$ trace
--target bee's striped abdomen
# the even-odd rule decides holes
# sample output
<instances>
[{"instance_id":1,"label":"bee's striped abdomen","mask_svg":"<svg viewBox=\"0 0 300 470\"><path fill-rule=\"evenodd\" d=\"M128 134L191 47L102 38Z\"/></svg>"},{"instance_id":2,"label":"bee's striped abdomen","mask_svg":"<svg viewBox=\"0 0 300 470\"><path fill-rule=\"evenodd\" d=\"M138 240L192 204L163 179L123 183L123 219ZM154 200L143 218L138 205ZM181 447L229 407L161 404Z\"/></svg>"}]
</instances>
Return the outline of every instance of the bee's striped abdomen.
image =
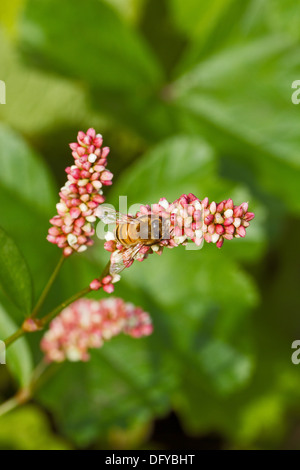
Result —
<instances>
[{"instance_id":1,"label":"bee's striped abdomen","mask_svg":"<svg viewBox=\"0 0 300 470\"><path fill-rule=\"evenodd\" d=\"M116 228L116 237L119 242L124 246L132 246L141 243L145 245L152 245L156 243L162 239L163 233L163 219L159 216L142 215L136 219L136 223L127 223L119 224Z\"/></svg>"}]
</instances>

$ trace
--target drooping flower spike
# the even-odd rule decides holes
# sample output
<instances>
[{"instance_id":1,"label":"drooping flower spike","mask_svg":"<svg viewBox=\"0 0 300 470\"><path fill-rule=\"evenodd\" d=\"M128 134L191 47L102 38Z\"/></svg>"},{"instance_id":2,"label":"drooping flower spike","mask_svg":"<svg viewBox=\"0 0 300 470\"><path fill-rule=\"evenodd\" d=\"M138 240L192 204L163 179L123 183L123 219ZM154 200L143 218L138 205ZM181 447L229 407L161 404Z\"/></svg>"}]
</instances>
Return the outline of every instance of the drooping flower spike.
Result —
<instances>
[{"instance_id":1,"label":"drooping flower spike","mask_svg":"<svg viewBox=\"0 0 300 470\"><path fill-rule=\"evenodd\" d=\"M81 299L75 302L62 311L59 316L51 322L50 327L41 340L41 348L48 362L61 362L65 360L74 361L87 361L89 358L89 350L95 348L99 348L103 346L104 342L121 333L137 338L150 335L153 330L151 319L149 315L140 308L125 302L119 298L111 298L98 301L89 299Z\"/></svg>"},{"instance_id":2,"label":"drooping flower spike","mask_svg":"<svg viewBox=\"0 0 300 470\"><path fill-rule=\"evenodd\" d=\"M165 247L172 248L182 245L186 245L190 239L199 247L203 242L214 243L219 248L221 248L225 239L230 240L237 238L245 237L247 228L250 222L254 217L254 213L248 211L248 204L245 202L239 205L234 205L231 199L225 200L217 204L216 202L209 203L208 198L203 199L202 201L192 194L184 195L172 203L163 198L158 203L151 206L140 206L140 210L136 214L136 218L146 215L153 217L158 216L168 221L168 236L163 237L153 244L149 245L143 245L134 255L131 259L128 259L128 247L123 245L116 236L116 232L108 232L106 235L105 249L112 253L110 258L112 267L123 258L123 266L128 267L132 264L134 260L142 261L154 252L161 255ZM94 282L96 287L96 280Z\"/></svg>"},{"instance_id":3,"label":"drooping flower spike","mask_svg":"<svg viewBox=\"0 0 300 470\"><path fill-rule=\"evenodd\" d=\"M60 202L56 205L58 215L54 216L50 221L52 225L48 232L47 240L62 249L65 257L69 256L74 252L84 252L93 242L91 238L94 234L94 223L96 220L95 212L99 205L103 203L105 199L102 190L102 186L112 185L112 172L106 169L109 147L102 147L103 141L101 134L96 134L95 129L88 129L86 133L79 131L77 138L77 143L71 143L70 146L74 160L74 165L66 168L66 171L68 180L59 193L60 197Z\"/></svg>"}]
</instances>

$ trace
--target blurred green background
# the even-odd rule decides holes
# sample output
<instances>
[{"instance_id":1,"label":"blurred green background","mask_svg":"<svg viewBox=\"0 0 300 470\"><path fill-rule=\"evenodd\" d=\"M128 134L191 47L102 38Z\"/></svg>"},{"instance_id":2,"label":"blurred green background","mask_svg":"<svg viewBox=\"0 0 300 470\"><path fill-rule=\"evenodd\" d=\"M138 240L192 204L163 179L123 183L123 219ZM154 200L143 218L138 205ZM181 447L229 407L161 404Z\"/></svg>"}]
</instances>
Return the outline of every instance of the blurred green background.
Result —
<instances>
[{"instance_id":1,"label":"blurred green background","mask_svg":"<svg viewBox=\"0 0 300 470\"><path fill-rule=\"evenodd\" d=\"M293 0L52 0L0 0L0 79L6 83L6 105L0 105L0 225L11 235L26 258L33 280L36 300L60 256L60 251L45 240L50 217L54 215L60 185L65 181L64 169L72 159L67 143L74 141L78 131L93 127L104 135L104 144L111 147L108 167L114 174L114 185L106 191L107 203L117 203L119 195L128 195L128 203L156 203L161 196L171 201L186 192L218 201L232 197L236 205L247 200L255 216L245 238L225 243L221 250L207 244L201 251L166 250L161 258L153 256L125 271L113 294L142 307L152 315L155 334L143 340L119 336L94 353L89 364L62 364L38 392L32 402L0 418L0 448L25 449L93 448L98 449L154 449L203 448L232 449L300 448L300 367L291 362L291 343L300 337L299 305L300 107L292 103L292 82L300 78L300 3ZM85 254L72 256L64 266L43 309L44 313L98 276L108 257L100 241ZM31 369L40 359L39 333L17 342L7 353L7 366L0 366L0 399L8 399L29 377ZM22 315L1 293L0 339L12 331L22 322Z\"/></svg>"}]
</instances>

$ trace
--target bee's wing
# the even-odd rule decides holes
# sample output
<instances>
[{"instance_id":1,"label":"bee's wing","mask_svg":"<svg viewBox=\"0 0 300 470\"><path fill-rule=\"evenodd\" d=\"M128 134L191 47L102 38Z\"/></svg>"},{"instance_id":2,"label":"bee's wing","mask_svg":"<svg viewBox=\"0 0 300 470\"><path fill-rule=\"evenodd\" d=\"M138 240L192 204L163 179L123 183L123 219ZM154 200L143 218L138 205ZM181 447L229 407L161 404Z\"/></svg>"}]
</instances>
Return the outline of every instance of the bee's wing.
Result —
<instances>
[{"instance_id":1,"label":"bee's wing","mask_svg":"<svg viewBox=\"0 0 300 470\"><path fill-rule=\"evenodd\" d=\"M121 252L116 253L116 256L112 255L111 263L110 268L110 273L113 274L118 274L123 271L134 258L142 247L145 246L141 243L136 244L136 245L129 247L123 251Z\"/></svg>"},{"instance_id":2,"label":"bee's wing","mask_svg":"<svg viewBox=\"0 0 300 470\"><path fill-rule=\"evenodd\" d=\"M136 219L133 217L114 210L113 208L109 207L102 206L100 205L97 210L97 215L105 224L118 223L136 223Z\"/></svg>"}]
</instances>

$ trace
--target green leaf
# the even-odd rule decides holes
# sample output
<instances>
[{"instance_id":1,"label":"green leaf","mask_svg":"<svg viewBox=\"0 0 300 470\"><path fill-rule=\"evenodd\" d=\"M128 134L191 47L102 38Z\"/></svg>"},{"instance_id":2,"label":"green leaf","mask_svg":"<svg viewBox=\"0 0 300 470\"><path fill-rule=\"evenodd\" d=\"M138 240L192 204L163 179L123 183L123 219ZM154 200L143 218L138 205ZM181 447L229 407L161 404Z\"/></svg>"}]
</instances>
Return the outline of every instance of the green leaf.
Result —
<instances>
[{"instance_id":1,"label":"green leaf","mask_svg":"<svg viewBox=\"0 0 300 470\"><path fill-rule=\"evenodd\" d=\"M272 3L268 2L261 2L260 7L258 10L258 16L266 22L268 26L271 31L282 32L288 33L290 36L299 40L300 38L300 7L299 3L292 0L274 0Z\"/></svg>"},{"instance_id":2,"label":"green leaf","mask_svg":"<svg viewBox=\"0 0 300 470\"><path fill-rule=\"evenodd\" d=\"M127 23L111 6L100 0L87 0L85 4L84 22L82 16L82 4L80 0L66 0L63 4L57 0L45 1L29 0L20 25L20 37L19 44L26 60L40 68L50 70L72 79L79 79L91 96L90 103L97 112L101 112L133 129L148 139L168 135L172 130L171 111L161 99L160 90L164 83L164 74L159 63L141 34ZM70 31L80 31L80 34L70 34ZM57 10L53 18L53 8ZM141 120L141 112L145 118ZM156 126L159 119L160 125Z\"/></svg>"},{"instance_id":3,"label":"green leaf","mask_svg":"<svg viewBox=\"0 0 300 470\"><path fill-rule=\"evenodd\" d=\"M50 208L53 208L55 204L54 193L54 182L48 170L35 152L29 148L23 139L16 133L6 126L1 124L0 129L0 144L1 148L0 157L1 170L0 181L0 187L3 191L7 190L6 196L9 197L9 191L13 192L15 196L25 203L33 206L34 210L38 210L42 213L45 211L50 213Z\"/></svg>"},{"instance_id":4,"label":"green leaf","mask_svg":"<svg viewBox=\"0 0 300 470\"><path fill-rule=\"evenodd\" d=\"M298 128L298 108L291 103L291 84L295 73L294 68L299 61L299 55L294 57L297 49L294 42L287 36L265 36L255 41L225 49L200 63L174 83L174 92L182 125L189 128L193 127L193 132L205 132L208 141L214 143L223 154L230 155L245 164L244 172L252 170L263 191L266 189L281 198L292 211L300 211L300 200L296 175L300 168L298 150L300 143ZM283 68L283 64L287 57L291 58L288 66Z\"/></svg>"},{"instance_id":5,"label":"green leaf","mask_svg":"<svg viewBox=\"0 0 300 470\"><path fill-rule=\"evenodd\" d=\"M53 432L51 428L50 423L45 413L37 407L33 405L26 405L11 412L1 418L0 437L0 449L13 450L68 450L72 447L65 440Z\"/></svg>"},{"instance_id":6,"label":"green leaf","mask_svg":"<svg viewBox=\"0 0 300 470\"><path fill-rule=\"evenodd\" d=\"M66 0L62 3L58 0L45 0L41 2L37 0L28 0L21 25L22 31L21 35L22 47L33 55L34 60L72 77L77 77L97 86L102 86L110 90L143 90L157 85L157 81L161 79L160 72L155 59L141 37L130 28L110 6L99 0L86 0L84 7L84 14L81 0Z\"/></svg>"},{"instance_id":7,"label":"green leaf","mask_svg":"<svg viewBox=\"0 0 300 470\"><path fill-rule=\"evenodd\" d=\"M170 201L177 199L181 194L186 193L195 192L201 198L205 196L199 192L203 186L203 192L207 180L212 180L216 169L216 163L213 149L202 138L180 135L164 141L145 154L140 158L138 162L123 172L117 183L112 189L112 193L111 200L117 202L118 195L127 195L129 205L141 203L149 204L156 203L161 197L165 197Z\"/></svg>"},{"instance_id":8,"label":"green leaf","mask_svg":"<svg viewBox=\"0 0 300 470\"><path fill-rule=\"evenodd\" d=\"M0 107L0 120L23 133L25 139L1 126L1 165L6 171L0 173L1 225L11 234L28 261L35 282L36 296L46 282L61 252L44 239L59 195L45 164L24 140L42 151L62 185L64 168L73 161L67 146L78 130L93 126L104 134L105 141L111 148L114 182L106 201L116 203L119 195L128 195L129 204L157 202L162 195L172 201L185 191L214 200L232 197L236 204L245 200L256 215L243 239L225 242L221 250L206 244L201 251L165 250L162 257L153 255L122 273L122 281L116 284L114 294L143 307L153 317L154 335L142 341L119 337L92 354L91 363L63 365L35 398L48 408L57 433L74 439L80 447L104 447L115 431L147 427L150 437L154 419L175 410L187 435L202 437L213 431L219 446L233 448L297 448L297 421L299 417L300 379L299 368L291 362L291 344L297 337L299 322L295 310L298 300L299 222L286 216L288 211L299 214L299 107L291 103L292 82L299 78L299 3L292 0L185 0L104 0L85 1L24 1L22 32L12 20L23 0L3 0L4 21L25 52L21 57L15 43L9 42L0 31L1 79L7 84L7 104ZM65 444L55 440L43 415L24 407L9 415L0 430L0 447L20 448L59 448ZM45 303L42 314L98 276L109 256L100 241L85 254L73 256L66 262ZM4 298L3 306L16 323L1 338L13 332L19 323L19 311ZM7 392L6 366L0 366L0 395ZM167 447L154 430L154 440L146 443L147 448ZM38 334L26 337L39 357ZM8 348L8 367L13 365L12 348ZM95 299L108 295L101 292L92 294Z\"/></svg>"},{"instance_id":9,"label":"green leaf","mask_svg":"<svg viewBox=\"0 0 300 470\"><path fill-rule=\"evenodd\" d=\"M8 128L8 127L0 125L0 143L1 147L0 158L2 169L0 179L1 223L9 233L14 234L14 238L27 260L34 282L34 287L37 293L44 286L55 264L55 247L45 240L49 226L49 218L55 214L55 207L58 197L52 177L43 161L26 143L19 135ZM56 250L58 260L60 252Z\"/></svg>"},{"instance_id":10,"label":"green leaf","mask_svg":"<svg viewBox=\"0 0 300 470\"><path fill-rule=\"evenodd\" d=\"M241 352L220 341L210 341L210 343L204 346L198 357L201 367L208 378L214 382L214 385L219 394L227 394L240 388L240 386L244 387L251 377L253 370L253 365L250 357L241 353Z\"/></svg>"},{"instance_id":11,"label":"green leaf","mask_svg":"<svg viewBox=\"0 0 300 470\"><path fill-rule=\"evenodd\" d=\"M121 336L106 344L99 350L92 351L92 356L89 363L65 363L57 373L55 379L47 383L47 387L39 392L39 398L51 409L62 427L64 434L69 436L81 446L86 446L97 437L102 439L116 428L126 429L132 426L148 422L157 416L161 416L170 409L170 392L174 386L174 378L155 345L155 338L135 339Z\"/></svg>"},{"instance_id":12,"label":"green leaf","mask_svg":"<svg viewBox=\"0 0 300 470\"><path fill-rule=\"evenodd\" d=\"M24 3L25 0L4 0L2 1L1 10L1 19L0 24L4 25L10 34L10 35L15 36L16 32L16 19L20 13L21 8L23 7Z\"/></svg>"},{"instance_id":13,"label":"green leaf","mask_svg":"<svg viewBox=\"0 0 300 470\"><path fill-rule=\"evenodd\" d=\"M91 120L96 128L104 128L103 118L99 117L99 109L94 113L90 110L86 95L87 91L78 83L74 81L48 74L29 67L21 60L16 44L8 39L0 27L0 36L1 48L0 52L1 78L6 84L7 102L5 106L0 106L0 120L16 130L21 131L23 135L35 137L39 134L38 142L40 143L40 133L47 133L59 124L58 128L62 134L70 135L69 127L73 126L75 135L77 129L90 127ZM59 154L67 154L68 148L65 140ZM5 0L7 4L11 5L11 0Z\"/></svg>"},{"instance_id":14,"label":"green leaf","mask_svg":"<svg viewBox=\"0 0 300 470\"><path fill-rule=\"evenodd\" d=\"M210 2L201 2L194 0L190 0L184 4L179 0L169 0L170 8L170 14L178 29L182 31L190 40L175 68L175 73L184 73L196 64L201 60L212 55L216 50L221 50L228 45L237 42L237 37L241 43L249 36L249 16L252 21L253 11L255 7L253 0L245 0L241 2L238 0L214 0ZM257 27L258 19L259 18L255 17L255 26Z\"/></svg>"},{"instance_id":15,"label":"green leaf","mask_svg":"<svg viewBox=\"0 0 300 470\"><path fill-rule=\"evenodd\" d=\"M0 286L12 302L20 309L24 316L30 314L32 306L32 289L31 276L29 272L27 264L23 256L11 237L0 227Z\"/></svg>"},{"instance_id":16,"label":"green leaf","mask_svg":"<svg viewBox=\"0 0 300 470\"><path fill-rule=\"evenodd\" d=\"M230 5L235 1L233 0L213 0L210 2L199 2L199 0L189 0L184 3L180 0L169 0L170 10L173 18L178 28L180 29L189 37L195 38L199 41L200 37L203 41L215 27L219 19Z\"/></svg>"},{"instance_id":17,"label":"green leaf","mask_svg":"<svg viewBox=\"0 0 300 470\"><path fill-rule=\"evenodd\" d=\"M145 0L104 0L109 4L115 8L128 22L133 23L137 23L140 18L145 4Z\"/></svg>"},{"instance_id":18,"label":"green leaf","mask_svg":"<svg viewBox=\"0 0 300 470\"><path fill-rule=\"evenodd\" d=\"M123 273L122 281L143 290L145 298L151 297L155 299L147 309L151 312L159 307L168 315L168 320L174 332L175 341L183 348L190 349L193 341L189 335L197 335L197 329L201 330L206 318L210 318L212 328L206 332L206 337L213 335L225 341L234 340L236 334L247 316L247 311L258 303L258 292L253 280L240 268L236 262L214 246L205 245L201 250L187 250L181 247L171 250L166 249L160 258L154 254L142 263L136 263ZM116 295L121 287L116 284ZM242 338L239 338L235 341L243 343Z\"/></svg>"},{"instance_id":19,"label":"green leaf","mask_svg":"<svg viewBox=\"0 0 300 470\"><path fill-rule=\"evenodd\" d=\"M6 364L9 369L12 373L20 386L26 386L29 382L33 368L33 364L30 350L27 342L25 338L21 338L7 348L6 355ZM18 327L11 319L0 303L0 338L3 342L8 337L17 331ZM7 367L2 365L0 367Z\"/></svg>"}]
</instances>

